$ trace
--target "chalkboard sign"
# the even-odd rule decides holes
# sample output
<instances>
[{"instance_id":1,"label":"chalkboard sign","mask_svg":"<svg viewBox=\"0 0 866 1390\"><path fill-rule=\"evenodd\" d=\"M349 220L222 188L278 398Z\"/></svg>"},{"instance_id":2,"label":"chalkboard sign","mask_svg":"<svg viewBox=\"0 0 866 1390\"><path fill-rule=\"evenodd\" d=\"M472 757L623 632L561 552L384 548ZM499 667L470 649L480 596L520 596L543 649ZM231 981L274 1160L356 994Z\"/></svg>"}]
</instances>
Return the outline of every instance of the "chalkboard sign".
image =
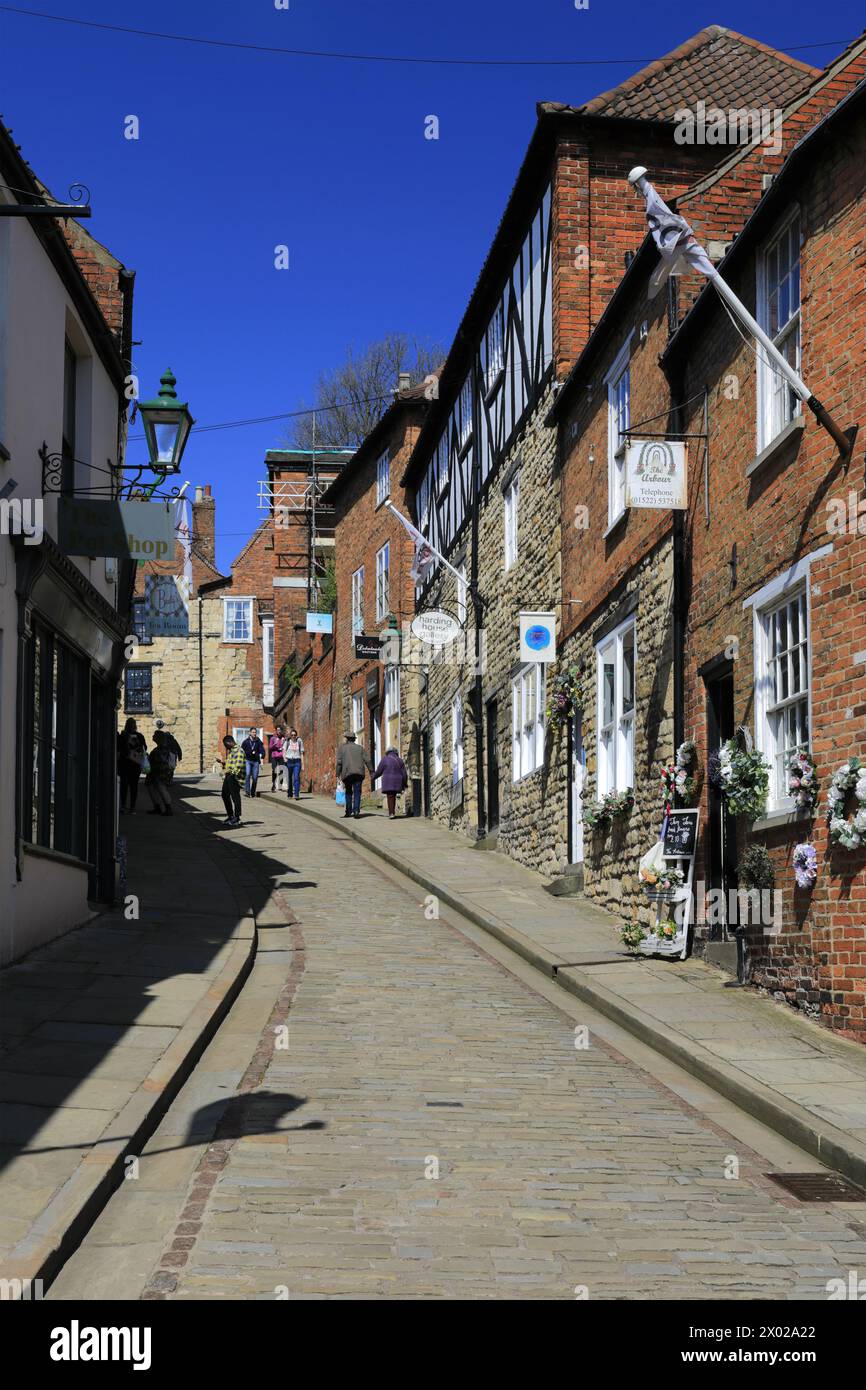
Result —
<instances>
[{"instance_id":1,"label":"chalkboard sign","mask_svg":"<svg viewBox=\"0 0 866 1390\"><path fill-rule=\"evenodd\" d=\"M690 857L695 855L699 811L696 809L672 810L668 817L664 835L663 851L664 855Z\"/></svg>"}]
</instances>

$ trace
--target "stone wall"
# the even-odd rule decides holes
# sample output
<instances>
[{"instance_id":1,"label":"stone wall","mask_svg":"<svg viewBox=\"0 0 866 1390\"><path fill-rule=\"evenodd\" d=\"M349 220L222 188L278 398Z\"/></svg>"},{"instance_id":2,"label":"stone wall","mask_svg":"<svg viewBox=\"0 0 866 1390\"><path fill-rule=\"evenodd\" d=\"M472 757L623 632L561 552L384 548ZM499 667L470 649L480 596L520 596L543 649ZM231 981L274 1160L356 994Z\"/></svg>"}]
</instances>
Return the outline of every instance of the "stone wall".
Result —
<instances>
[{"instance_id":1,"label":"stone wall","mask_svg":"<svg viewBox=\"0 0 866 1390\"><path fill-rule=\"evenodd\" d=\"M585 803L596 799L598 750L596 692L596 643L602 629L632 608L636 625L634 806L629 815L594 833L584 828L584 893L600 905L626 921L648 926L654 914L637 880L638 861L657 839L663 815L660 781L661 764L671 762L674 752L673 709L673 550L669 537L648 553L611 595L607 603L593 612L592 622L569 636L560 654L564 665L584 666L585 678L582 724L586 761Z\"/></svg>"},{"instance_id":2,"label":"stone wall","mask_svg":"<svg viewBox=\"0 0 866 1390\"><path fill-rule=\"evenodd\" d=\"M517 860L549 876L561 871L568 862L566 790L568 783L567 753L564 741L547 737L542 768L514 783L512 776L512 679L519 668L519 612L552 610L560 623L560 513L555 431L543 423L553 395L550 387L517 437L482 499L479 514L479 590L486 603L481 648L485 742L487 731L487 703L496 698L500 810L498 848ZM443 729L443 770L431 780L433 817L474 839L477 833L476 741L472 713L475 653L471 603L467 615L467 643L444 649L429 668L429 730L432 743L434 721L441 716ZM504 498L501 480L509 478L515 463L520 467L517 563L507 572L504 568ZM459 690L463 704L464 748L463 796L454 806L451 749L451 701ZM425 607L442 606L453 613L456 608L456 580L446 572L425 599ZM463 554L458 547L450 562L457 563Z\"/></svg>"}]
</instances>

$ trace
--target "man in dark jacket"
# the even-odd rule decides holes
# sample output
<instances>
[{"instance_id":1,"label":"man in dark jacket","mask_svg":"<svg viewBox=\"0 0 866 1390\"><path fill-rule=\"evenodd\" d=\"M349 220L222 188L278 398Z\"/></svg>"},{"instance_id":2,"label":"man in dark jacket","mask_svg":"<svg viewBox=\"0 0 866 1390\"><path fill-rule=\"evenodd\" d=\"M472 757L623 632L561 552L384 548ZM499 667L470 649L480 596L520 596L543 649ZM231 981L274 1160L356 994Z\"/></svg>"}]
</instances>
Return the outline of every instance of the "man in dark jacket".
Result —
<instances>
[{"instance_id":1,"label":"man in dark jacket","mask_svg":"<svg viewBox=\"0 0 866 1390\"><path fill-rule=\"evenodd\" d=\"M372 764L362 748L357 744L355 733L348 733L337 754L336 775L344 784L346 797L344 816L359 818L362 786L366 769L372 770Z\"/></svg>"},{"instance_id":2,"label":"man in dark jacket","mask_svg":"<svg viewBox=\"0 0 866 1390\"><path fill-rule=\"evenodd\" d=\"M255 797L257 793L257 784L261 763L265 756L265 748L255 728L251 728L248 736L241 745L245 761L245 789L248 797Z\"/></svg>"},{"instance_id":3,"label":"man in dark jacket","mask_svg":"<svg viewBox=\"0 0 866 1390\"><path fill-rule=\"evenodd\" d=\"M155 721L155 728L159 731L164 732L166 741L166 745L175 757L178 764L182 759L182 750L180 745L173 735L165 728L164 720L159 719Z\"/></svg>"}]
</instances>

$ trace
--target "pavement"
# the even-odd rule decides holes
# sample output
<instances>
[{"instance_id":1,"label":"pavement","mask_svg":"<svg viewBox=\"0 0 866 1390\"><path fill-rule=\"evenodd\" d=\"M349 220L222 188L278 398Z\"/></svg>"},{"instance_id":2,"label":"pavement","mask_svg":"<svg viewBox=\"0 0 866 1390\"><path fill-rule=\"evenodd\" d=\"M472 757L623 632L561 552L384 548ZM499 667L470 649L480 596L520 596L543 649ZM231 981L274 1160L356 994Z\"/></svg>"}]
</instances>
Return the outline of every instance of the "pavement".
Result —
<instances>
[{"instance_id":1,"label":"pavement","mask_svg":"<svg viewBox=\"0 0 866 1390\"><path fill-rule=\"evenodd\" d=\"M476 849L469 841L423 818L400 817L392 821L380 810L363 809L360 819L348 819L330 799L310 795L298 802L268 795L289 814L304 814L334 824L527 960L546 976L623 1027L793 1143L866 1188L866 1046L836 1037L820 1024L754 990L735 987L727 974L699 960L655 959L628 954L619 940L620 921L582 897L556 897L547 892L544 879L498 852Z\"/></svg>"},{"instance_id":2,"label":"pavement","mask_svg":"<svg viewBox=\"0 0 866 1390\"><path fill-rule=\"evenodd\" d=\"M173 820L147 815L144 795L134 816L120 817L120 832L127 840L130 870L124 906L103 913L0 973L0 1278L49 1280L123 1175L199 1058L244 981L255 951L255 914L267 908L261 888L256 897L232 863L220 863L218 821L186 814L177 800Z\"/></svg>"},{"instance_id":3,"label":"pavement","mask_svg":"<svg viewBox=\"0 0 866 1390\"><path fill-rule=\"evenodd\" d=\"M263 798L244 802L244 819L225 851L252 878L264 853L284 866L274 898L294 911L288 926L261 926L254 968L217 1035L140 1156L136 1180L122 1182L47 1294L49 1301L101 1300L575 1299L827 1300L828 1284L866 1266L866 1203L800 1203L767 1177L768 1172L816 1170L817 1163L634 1039L448 907L435 916L429 895L335 825ZM206 816L218 787L203 784L185 798Z\"/></svg>"}]
</instances>

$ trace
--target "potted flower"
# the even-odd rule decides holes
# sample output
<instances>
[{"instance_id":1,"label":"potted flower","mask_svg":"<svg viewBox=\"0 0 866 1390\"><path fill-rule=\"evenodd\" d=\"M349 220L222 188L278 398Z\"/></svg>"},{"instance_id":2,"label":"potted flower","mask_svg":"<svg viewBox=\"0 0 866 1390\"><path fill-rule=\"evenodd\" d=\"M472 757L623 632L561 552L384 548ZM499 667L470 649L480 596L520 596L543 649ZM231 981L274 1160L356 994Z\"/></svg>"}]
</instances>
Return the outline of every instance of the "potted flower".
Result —
<instances>
[{"instance_id":1,"label":"potted flower","mask_svg":"<svg viewBox=\"0 0 866 1390\"><path fill-rule=\"evenodd\" d=\"M623 818L631 811L634 803L633 788L628 788L623 791L610 791L598 800L584 803L582 817L584 824L593 830L603 828L614 819Z\"/></svg>"},{"instance_id":2,"label":"potted flower","mask_svg":"<svg viewBox=\"0 0 866 1390\"><path fill-rule=\"evenodd\" d=\"M658 868L650 867L640 870L640 879L642 888L651 901L664 902L672 902L676 900L677 892L682 886L684 882L684 874L678 867L664 865Z\"/></svg>"},{"instance_id":3,"label":"potted flower","mask_svg":"<svg viewBox=\"0 0 866 1390\"><path fill-rule=\"evenodd\" d=\"M623 943L633 953L637 952L641 942L646 938L646 933L639 923L624 923L620 930L620 936Z\"/></svg>"}]
</instances>

